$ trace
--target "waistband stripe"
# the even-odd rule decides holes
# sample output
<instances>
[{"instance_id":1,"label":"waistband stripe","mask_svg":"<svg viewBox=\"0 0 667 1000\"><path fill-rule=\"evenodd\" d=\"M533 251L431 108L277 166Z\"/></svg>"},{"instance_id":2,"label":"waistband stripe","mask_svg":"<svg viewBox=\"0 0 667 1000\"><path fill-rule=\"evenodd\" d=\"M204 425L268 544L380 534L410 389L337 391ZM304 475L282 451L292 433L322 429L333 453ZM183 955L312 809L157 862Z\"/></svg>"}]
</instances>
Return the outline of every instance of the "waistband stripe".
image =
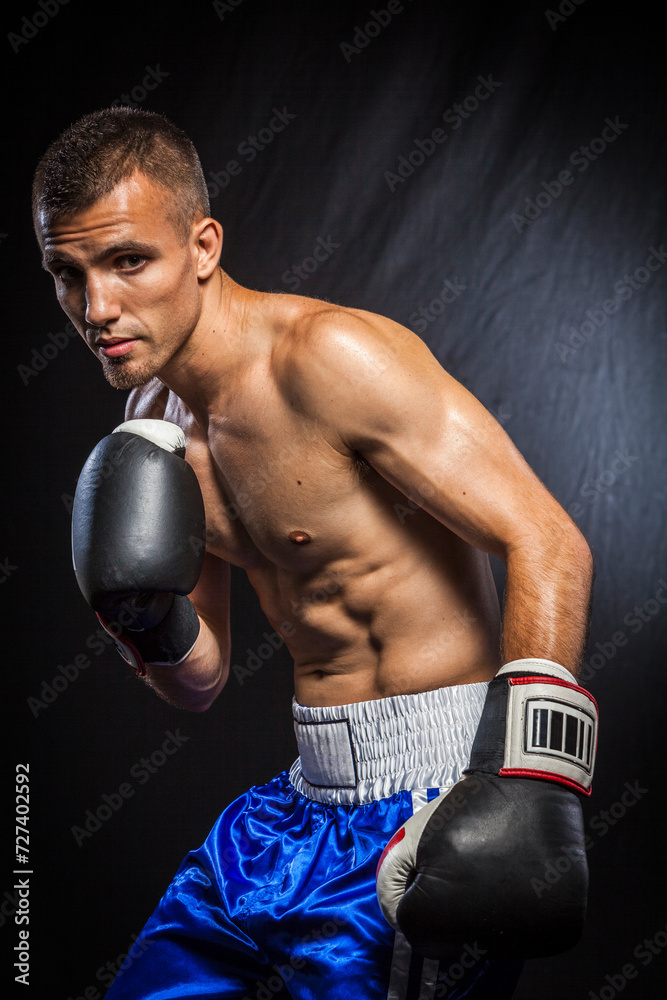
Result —
<instances>
[{"instance_id":1,"label":"waistband stripe","mask_svg":"<svg viewBox=\"0 0 667 1000\"><path fill-rule=\"evenodd\" d=\"M443 788L455 782L469 762L472 744L486 696L488 682L450 686L431 691L339 706L309 707L293 701L293 715L299 755L290 772L290 778L297 791L320 802L343 803L363 803L387 797L403 790L432 787Z\"/></svg>"},{"instance_id":2,"label":"waistband stripe","mask_svg":"<svg viewBox=\"0 0 667 1000\"><path fill-rule=\"evenodd\" d=\"M357 788L358 778L350 724L348 719L340 719L331 722L317 721L301 722L295 721L295 732L299 749L302 774L311 785L321 788Z\"/></svg>"}]
</instances>

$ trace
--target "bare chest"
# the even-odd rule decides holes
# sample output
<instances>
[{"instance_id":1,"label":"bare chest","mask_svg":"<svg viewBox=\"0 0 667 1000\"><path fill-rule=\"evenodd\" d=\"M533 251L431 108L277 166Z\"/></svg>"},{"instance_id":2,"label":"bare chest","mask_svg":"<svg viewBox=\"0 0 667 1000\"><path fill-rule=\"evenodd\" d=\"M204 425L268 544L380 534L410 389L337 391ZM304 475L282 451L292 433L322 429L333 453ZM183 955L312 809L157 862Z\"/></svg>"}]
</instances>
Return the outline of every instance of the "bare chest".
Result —
<instances>
[{"instance_id":1,"label":"bare chest","mask_svg":"<svg viewBox=\"0 0 667 1000\"><path fill-rule=\"evenodd\" d=\"M186 456L198 477L205 501L208 550L233 564L249 570L272 564L292 573L315 572L333 558L341 556L348 544L350 517L360 517L361 496L359 466L354 457L334 448L319 428L300 419L284 407L264 407L261 413L248 408L211 421L206 436L181 404L173 402L164 415L184 428L188 440Z\"/></svg>"}]
</instances>

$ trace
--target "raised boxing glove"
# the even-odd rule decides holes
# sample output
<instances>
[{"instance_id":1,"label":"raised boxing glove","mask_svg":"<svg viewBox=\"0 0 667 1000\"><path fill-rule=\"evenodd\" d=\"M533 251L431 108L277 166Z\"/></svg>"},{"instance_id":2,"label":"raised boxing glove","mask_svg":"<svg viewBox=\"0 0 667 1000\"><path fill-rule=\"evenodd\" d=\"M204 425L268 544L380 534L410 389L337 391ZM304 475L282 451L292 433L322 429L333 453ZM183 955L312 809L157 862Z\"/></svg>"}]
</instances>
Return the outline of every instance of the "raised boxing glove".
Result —
<instances>
[{"instance_id":1,"label":"raised boxing glove","mask_svg":"<svg viewBox=\"0 0 667 1000\"><path fill-rule=\"evenodd\" d=\"M377 872L377 896L388 923L401 930L416 952L433 959L448 958L455 951L476 942L489 958L534 958L558 953L575 945L581 934L586 912L588 877L581 799L590 793L597 739L597 704L566 668L545 659L522 659L506 664L491 681L467 769L451 789L422 808L399 829L382 853Z\"/></svg>"},{"instance_id":2,"label":"raised boxing glove","mask_svg":"<svg viewBox=\"0 0 667 1000\"><path fill-rule=\"evenodd\" d=\"M96 446L84 466L77 485L72 512L72 547L74 567L79 587L107 632L112 635L122 656L139 674L145 674L145 664L171 665L179 663L191 652L199 632L199 618L187 595L194 589L200 574L204 557L205 517L201 491L193 469L184 459L186 438L179 426L162 420L131 420L120 425Z\"/></svg>"}]
</instances>

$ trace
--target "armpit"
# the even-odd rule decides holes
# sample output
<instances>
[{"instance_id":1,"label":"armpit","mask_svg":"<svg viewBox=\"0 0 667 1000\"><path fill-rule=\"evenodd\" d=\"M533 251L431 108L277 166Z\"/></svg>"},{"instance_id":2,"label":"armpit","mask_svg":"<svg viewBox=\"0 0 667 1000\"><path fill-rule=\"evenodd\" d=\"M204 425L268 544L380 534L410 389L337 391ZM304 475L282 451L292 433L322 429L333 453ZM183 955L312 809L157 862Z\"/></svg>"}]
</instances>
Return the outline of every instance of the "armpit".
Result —
<instances>
[{"instance_id":1,"label":"armpit","mask_svg":"<svg viewBox=\"0 0 667 1000\"><path fill-rule=\"evenodd\" d=\"M369 471L370 467L368 462L360 453L355 451L352 457L354 470L360 482L364 480Z\"/></svg>"}]
</instances>

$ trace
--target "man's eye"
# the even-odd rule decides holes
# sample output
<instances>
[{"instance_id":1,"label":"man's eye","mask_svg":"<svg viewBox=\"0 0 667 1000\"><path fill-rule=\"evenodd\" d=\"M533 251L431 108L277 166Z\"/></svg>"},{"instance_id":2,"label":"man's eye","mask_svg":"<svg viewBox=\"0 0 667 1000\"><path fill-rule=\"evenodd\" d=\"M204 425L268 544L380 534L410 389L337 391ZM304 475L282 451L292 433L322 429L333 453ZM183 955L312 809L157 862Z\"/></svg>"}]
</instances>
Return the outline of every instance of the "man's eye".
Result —
<instances>
[{"instance_id":1,"label":"man's eye","mask_svg":"<svg viewBox=\"0 0 667 1000\"><path fill-rule=\"evenodd\" d=\"M68 266L64 266L57 272L57 276L64 284L70 284L77 279L78 273L76 269Z\"/></svg>"},{"instance_id":2,"label":"man's eye","mask_svg":"<svg viewBox=\"0 0 667 1000\"><path fill-rule=\"evenodd\" d=\"M130 254L119 258L118 263L122 271L123 270L131 270L139 267L146 259L140 254Z\"/></svg>"}]
</instances>

